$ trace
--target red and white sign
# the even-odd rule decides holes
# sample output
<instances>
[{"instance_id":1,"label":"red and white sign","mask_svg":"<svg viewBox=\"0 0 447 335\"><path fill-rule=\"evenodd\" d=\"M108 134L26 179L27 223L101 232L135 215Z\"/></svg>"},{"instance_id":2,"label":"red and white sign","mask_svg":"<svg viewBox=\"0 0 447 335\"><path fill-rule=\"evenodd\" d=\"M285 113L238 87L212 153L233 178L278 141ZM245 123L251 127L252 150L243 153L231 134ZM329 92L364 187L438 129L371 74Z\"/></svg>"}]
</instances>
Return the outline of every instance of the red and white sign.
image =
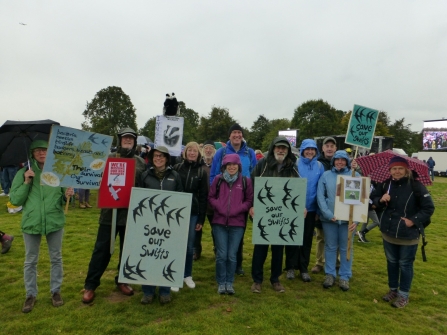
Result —
<instances>
[{"instance_id":1,"label":"red and white sign","mask_svg":"<svg viewBox=\"0 0 447 335\"><path fill-rule=\"evenodd\" d=\"M99 190L98 199L98 208L126 208L129 206L131 190L134 185L135 179L136 163L135 159L129 158L117 158L110 157L107 160L103 176Z\"/></svg>"}]
</instances>

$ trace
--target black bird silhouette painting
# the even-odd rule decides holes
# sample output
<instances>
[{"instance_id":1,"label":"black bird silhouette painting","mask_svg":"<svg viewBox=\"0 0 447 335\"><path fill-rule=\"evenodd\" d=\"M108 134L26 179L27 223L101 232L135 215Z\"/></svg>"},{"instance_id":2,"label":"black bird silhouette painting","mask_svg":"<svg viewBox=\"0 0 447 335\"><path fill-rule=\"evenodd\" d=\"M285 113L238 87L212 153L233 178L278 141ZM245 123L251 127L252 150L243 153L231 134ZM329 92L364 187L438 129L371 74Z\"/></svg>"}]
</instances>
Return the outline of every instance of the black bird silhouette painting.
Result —
<instances>
[{"instance_id":1,"label":"black bird silhouette painting","mask_svg":"<svg viewBox=\"0 0 447 335\"><path fill-rule=\"evenodd\" d=\"M95 133L94 133L92 134L88 137L88 140L95 144L99 144L95 141L99 138L97 137L93 136L97 134Z\"/></svg>"},{"instance_id":2,"label":"black bird silhouette painting","mask_svg":"<svg viewBox=\"0 0 447 335\"><path fill-rule=\"evenodd\" d=\"M153 214L154 212L154 217L157 223L158 223L158 216L162 214L161 212L162 206L158 206L154 211Z\"/></svg>"},{"instance_id":3,"label":"black bird silhouette painting","mask_svg":"<svg viewBox=\"0 0 447 335\"><path fill-rule=\"evenodd\" d=\"M284 226L282 226L279 232L279 237L286 242L289 242L284 238L288 235L287 234L283 234L283 230Z\"/></svg>"},{"instance_id":4,"label":"black bird silhouette painting","mask_svg":"<svg viewBox=\"0 0 447 335\"><path fill-rule=\"evenodd\" d=\"M172 265L175 260L173 260L166 268L166 265L164 266L163 271L162 273L164 278L171 282L174 282L175 280L172 274L177 272L172 269Z\"/></svg>"},{"instance_id":5,"label":"black bird silhouette painting","mask_svg":"<svg viewBox=\"0 0 447 335\"><path fill-rule=\"evenodd\" d=\"M165 207L169 208L169 207L166 203L166 201L172 196L169 196L167 197L160 202L160 206L162 207L163 214L165 214Z\"/></svg>"},{"instance_id":6,"label":"black bird silhouette painting","mask_svg":"<svg viewBox=\"0 0 447 335\"><path fill-rule=\"evenodd\" d=\"M272 187L269 187L267 186L268 180L265 183L264 188L266 189L267 193L266 195L269 200L274 204L275 204L275 203L272 198L275 197L271 191Z\"/></svg>"},{"instance_id":7,"label":"black bird silhouette painting","mask_svg":"<svg viewBox=\"0 0 447 335\"><path fill-rule=\"evenodd\" d=\"M136 222L136 216L141 216L143 215L142 210L143 208L147 208L144 204L144 202L150 197L147 197L143 199L138 203L138 206L133 209L133 216L135 224Z\"/></svg>"},{"instance_id":8,"label":"black bird silhouette painting","mask_svg":"<svg viewBox=\"0 0 447 335\"><path fill-rule=\"evenodd\" d=\"M159 194L157 194L153 196L149 199L148 203L149 201L149 208L152 213L153 211L153 206L157 206L157 205L154 200L158 195L159 197Z\"/></svg>"},{"instance_id":9,"label":"black bird silhouette painting","mask_svg":"<svg viewBox=\"0 0 447 335\"><path fill-rule=\"evenodd\" d=\"M288 208L286 201L288 201L291 197L290 191L292 191L292 189L290 189L287 187L290 180L288 180L284 186L283 189L285 193L285 195L282 199L282 201L285 207Z\"/></svg>"},{"instance_id":10,"label":"black bird silhouette painting","mask_svg":"<svg viewBox=\"0 0 447 335\"><path fill-rule=\"evenodd\" d=\"M261 217L261 219L259 221L257 226L260 230L260 236L265 240L268 242L270 241L266 238L269 234L268 235L265 231L265 227L266 227L265 225L261 225L261 224L263 217Z\"/></svg>"},{"instance_id":11,"label":"black bird silhouette painting","mask_svg":"<svg viewBox=\"0 0 447 335\"><path fill-rule=\"evenodd\" d=\"M144 277L143 272L146 272L146 270L142 270L140 267L141 262L141 258L136 267L136 271L135 269L137 275L142 278L146 280L146 277Z\"/></svg>"},{"instance_id":12,"label":"black bird silhouette painting","mask_svg":"<svg viewBox=\"0 0 447 335\"><path fill-rule=\"evenodd\" d=\"M103 145L107 147L108 141L105 140L107 139L103 139L101 142Z\"/></svg>"},{"instance_id":13,"label":"black bird silhouette painting","mask_svg":"<svg viewBox=\"0 0 447 335\"><path fill-rule=\"evenodd\" d=\"M257 197L260 202L265 205L266 205L264 201L262 200L266 198L264 196L263 198L261 194L263 190L263 189L262 187L258 193L258 196Z\"/></svg>"},{"instance_id":14,"label":"black bird silhouette painting","mask_svg":"<svg viewBox=\"0 0 447 335\"><path fill-rule=\"evenodd\" d=\"M296 207L297 207L300 205L294 201L299 197L299 195L294 198L293 199L291 202L292 207L295 212L297 212Z\"/></svg>"},{"instance_id":15,"label":"black bird silhouette painting","mask_svg":"<svg viewBox=\"0 0 447 335\"><path fill-rule=\"evenodd\" d=\"M131 256L128 256L128 257L123 268L123 276L128 279L131 280L137 280L131 276L138 274L132 269L136 267L129 264L129 257Z\"/></svg>"},{"instance_id":16,"label":"black bird silhouette painting","mask_svg":"<svg viewBox=\"0 0 447 335\"><path fill-rule=\"evenodd\" d=\"M297 218L294 218L291 223L290 226L289 233L288 231L289 236L292 240L293 242L294 240L293 236L296 235L297 235L295 228L299 227L298 226L294 224L294 223L296 219Z\"/></svg>"},{"instance_id":17,"label":"black bird silhouette painting","mask_svg":"<svg viewBox=\"0 0 447 335\"><path fill-rule=\"evenodd\" d=\"M179 209L176 213L176 220L179 226L180 226L180 220L178 219L183 218L185 217L181 216L181 214L180 214L182 210L186 208L187 207L183 207Z\"/></svg>"},{"instance_id":18,"label":"black bird silhouette painting","mask_svg":"<svg viewBox=\"0 0 447 335\"><path fill-rule=\"evenodd\" d=\"M175 208L173 209L166 214L166 218L168 226L170 227L170 220L174 220L174 217L172 215L173 212L177 210L177 208Z\"/></svg>"},{"instance_id":19,"label":"black bird silhouette painting","mask_svg":"<svg viewBox=\"0 0 447 335\"><path fill-rule=\"evenodd\" d=\"M361 123L362 119L364 115L363 112L366 109L364 108L360 108L356 110L354 115L358 123ZM360 114L359 112L360 109Z\"/></svg>"}]
</instances>

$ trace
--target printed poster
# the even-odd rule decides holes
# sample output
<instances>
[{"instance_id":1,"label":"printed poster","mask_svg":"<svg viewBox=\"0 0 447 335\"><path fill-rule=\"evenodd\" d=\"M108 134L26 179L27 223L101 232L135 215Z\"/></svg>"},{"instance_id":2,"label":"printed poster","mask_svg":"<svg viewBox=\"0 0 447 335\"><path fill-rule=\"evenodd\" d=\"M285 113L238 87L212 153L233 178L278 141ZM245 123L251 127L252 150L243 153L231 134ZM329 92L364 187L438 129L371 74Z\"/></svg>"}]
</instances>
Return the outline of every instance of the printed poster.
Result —
<instances>
[{"instance_id":1,"label":"printed poster","mask_svg":"<svg viewBox=\"0 0 447 335\"><path fill-rule=\"evenodd\" d=\"M119 282L123 283L172 287L183 287L183 281L190 216L192 194L188 193L165 191L141 188L133 188L130 201L121 264L119 272Z\"/></svg>"},{"instance_id":2,"label":"printed poster","mask_svg":"<svg viewBox=\"0 0 447 335\"><path fill-rule=\"evenodd\" d=\"M337 190L335 202L334 216L339 220L349 221L350 206L353 206L353 221L358 222L367 222L368 216L368 209L370 190L370 177L358 177L340 176L337 176Z\"/></svg>"},{"instance_id":3,"label":"printed poster","mask_svg":"<svg viewBox=\"0 0 447 335\"><path fill-rule=\"evenodd\" d=\"M374 134L378 118L379 111L377 110L357 105L354 105L347 131L345 143L362 147L370 149L372 145Z\"/></svg>"},{"instance_id":4,"label":"printed poster","mask_svg":"<svg viewBox=\"0 0 447 335\"><path fill-rule=\"evenodd\" d=\"M46 159L41 177L41 183L55 187L68 187L88 189L98 189L102 178L106 160L109 154L112 141L112 136L99 134L61 126L53 125L49 140L49 144Z\"/></svg>"},{"instance_id":5,"label":"printed poster","mask_svg":"<svg viewBox=\"0 0 447 335\"><path fill-rule=\"evenodd\" d=\"M254 210L252 244L285 245L302 245L304 222L304 215L306 196L307 182L306 178L263 177L262 177L255 177L254 202Z\"/></svg>"},{"instance_id":6,"label":"printed poster","mask_svg":"<svg viewBox=\"0 0 447 335\"><path fill-rule=\"evenodd\" d=\"M164 146L168 149L171 156L179 156L181 155L183 135L184 119L182 117L158 115L156 118L155 141L154 143L155 147L160 146Z\"/></svg>"}]
</instances>

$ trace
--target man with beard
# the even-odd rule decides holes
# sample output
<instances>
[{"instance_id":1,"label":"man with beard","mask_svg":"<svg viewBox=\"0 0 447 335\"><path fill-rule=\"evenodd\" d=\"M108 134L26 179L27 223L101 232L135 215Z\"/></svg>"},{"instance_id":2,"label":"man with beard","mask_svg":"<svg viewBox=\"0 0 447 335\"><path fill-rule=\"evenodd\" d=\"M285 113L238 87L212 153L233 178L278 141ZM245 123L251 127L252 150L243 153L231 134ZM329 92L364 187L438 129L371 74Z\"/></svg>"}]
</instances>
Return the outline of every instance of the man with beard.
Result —
<instances>
[{"instance_id":1,"label":"man with beard","mask_svg":"<svg viewBox=\"0 0 447 335\"><path fill-rule=\"evenodd\" d=\"M297 178L299 175L296 166L296 157L292 154L290 144L285 137L279 136L274 139L270 145L267 157L260 159L251 175L254 185L256 181L256 177L274 177ZM253 283L250 290L254 293L260 293L263 280L263 267L268 254L269 245L260 245L256 244L254 247L252 263L252 273ZM270 281L275 291L282 294L285 290L279 280L282 270L283 255L284 245L271 245L272 254L271 259L271 272ZM254 208L252 207L249 213L254 218Z\"/></svg>"},{"instance_id":2,"label":"man with beard","mask_svg":"<svg viewBox=\"0 0 447 335\"><path fill-rule=\"evenodd\" d=\"M109 208L103 208L100 213L98 233L92 256L89 265L87 276L85 280L84 291L82 301L85 303L91 303L95 297L95 290L100 284L100 280L109 263L111 256L110 251L112 212L113 210ZM134 159L136 160L136 168L135 181L139 180L142 173L145 169L145 163L143 159L136 155L136 145L137 134L132 128L123 128L118 133L118 147L116 152L109 155L109 157L116 157ZM121 258L124 239L128 212L128 208L117 209L116 222L116 232L120 237L120 248L119 261ZM118 283L118 274L115 278L115 282L119 290L125 295L130 296L134 294L133 289L128 284ZM118 264L118 271L120 269L120 260Z\"/></svg>"}]
</instances>

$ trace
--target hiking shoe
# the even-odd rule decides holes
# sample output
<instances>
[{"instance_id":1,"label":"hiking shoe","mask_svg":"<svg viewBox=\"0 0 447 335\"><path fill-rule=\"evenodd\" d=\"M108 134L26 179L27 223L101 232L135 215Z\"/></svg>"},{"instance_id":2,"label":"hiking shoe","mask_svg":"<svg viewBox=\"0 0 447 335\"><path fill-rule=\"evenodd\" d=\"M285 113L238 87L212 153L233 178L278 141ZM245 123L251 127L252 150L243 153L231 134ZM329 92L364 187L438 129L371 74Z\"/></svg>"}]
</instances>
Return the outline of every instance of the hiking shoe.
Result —
<instances>
[{"instance_id":1,"label":"hiking shoe","mask_svg":"<svg viewBox=\"0 0 447 335\"><path fill-rule=\"evenodd\" d=\"M172 287L170 288L172 292L179 292L179 287Z\"/></svg>"},{"instance_id":2,"label":"hiking shoe","mask_svg":"<svg viewBox=\"0 0 447 335\"><path fill-rule=\"evenodd\" d=\"M155 295L143 295L143 296L140 302L142 302L140 303L144 305L151 304L153 302L154 296Z\"/></svg>"},{"instance_id":3,"label":"hiking shoe","mask_svg":"<svg viewBox=\"0 0 447 335\"><path fill-rule=\"evenodd\" d=\"M348 291L350 287L349 286L349 281L347 280L340 279L339 281L339 285L340 289L344 291Z\"/></svg>"},{"instance_id":4,"label":"hiking shoe","mask_svg":"<svg viewBox=\"0 0 447 335\"><path fill-rule=\"evenodd\" d=\"M254 282L251 287L251 292L254 293L261 293L261 283L258 283Z\"/></svg>"},{"instance_id":5,"label":"hiking shoe","mask_svg":"<svg viewBox=\"0 0 447 335\"><path fill-rule=\"evenodd\" d=\"M390 291L382 297L383 300L387 302L391 302L392 301L398 297L398 295L397 291L392 290L388 290Z\"/></svg>"},{"instance_id":6,"label":"hiking shoe","mask_svg":"<svg viewBox=\"0 0 447 335\"><path fill-rule=\"evenodd\" d=\"M196 285L195 285L194 281L193 281L191 276L184 278L184 282L189 288L194 289Z\"/></svg>"},{"instance_id":7,"label":"hiking shoe","mask_svg":"<svg viewBox=\"0 0 447 335\"><path fill-rule=\"evenodd\" d=\"M291 270L287 270L286 278L290 280L291 280L295 278L295 272L292 268Z\"/></svg>"},{"instance_id":8,"label":"hiking shoe","mask_svg":"<svg viewBox=\"0 0 447 335\"><path fill-rule=\"evenodd\" d=\"M276 282L272 284L273 289L277 292L279 293L283 293L285 292L285 288L279 283L281 282Z\"/></svg>"},{"instance_id":9,"label":"hiking shoe","mask_svg":"<svg viewBox=\"0 0 447 335\"><path fill-rule=\"evenodd\" d=\"M218 291L217 289L218 294L226 294L226 286L222 284L223 285L219 285L218 287Z\"/></svg>"},{"instance_id":10,"label":"hiking shoe","mask_svg":"<svg viewBox=\"0 0 447 335\"><path fill-rule=\"evenodd\" d=\"M245 273L242 267L238 267L236 270L236 275L240 276L244 276L245 274Z\"/></svg>"},{"instance_id":11,"label":"hiking shoe","mask_svg":"<svg viewBox=\"0 0 447 335\"><path fill-rule=\"evenodd\" d=\"M326 275L323 283L323 287L325 288L329 288L333 286L334 284L335 278L331 275L327 274L329 275Z\"/></svg>"},{"instance_id":12,"label":"hiking shoe","mask_svg":"<svg viewBox=\"0 0 447 335\"><path fill-rule=\"evenodd\" d=\"M13 239L14 241L14 236L10 235L8 239L4 237L3 238L2 243L2 247L1 254L3 254L7 253L10 249L12 245Z\"/></svg>"},{"instance_id":13,"label":"hiking shoe","mask_svg":"<svg viewBox=\"0 0 447 335\"><path fill-rule=\"evenodd\" d=\"M160 305L161 304L166 304L171 302L171 295L161 295L159 298Z\"/></svg>"},{"instance_id":14,"label":"hiking shoe","mask_svg":"<svg viewBox=\"0 0 447 335\"><path fill-rule=\"evenodd\" d=\"M27 313L31 312L34 307L34 306L36 302L36 298L32 296L28 296L26 299L24 304L22 310L23 313Z\"/></svg>"},{"instance_id":15,"label":"hiking shoe","mask_svg":"<svg viewBox=\"0 0 447 335\"><path fill-rule=\"evenodd\" d=\"M307 273L301 273L300 275L303 282L311 282L311 278L309 274Z\"/></svg>"},{"instance_id":16,"label":"hiking shoe","mask_svg":"<svg viewBox=\"0 0 447 335\"><path fill-rule=\"evenodd\" d=\"M320 272L324 270L323 266L319 265L315 265L311 270L311 272L315 274Z\"/></svg>"},{"instance_id":17,"label":"hiking shoe","mask_svg":"<svg viewBox=\"0 0 447 335\"><path fill-rule=\"evenodd\" d=\"M358 234L358 242L361 242L366 243L370 242L370 241L366 239L366 233L362 232L363 231L358 231L357 236Z\"/></svg>"},{"instance_id":18,"label":"hiking shoe","mask_svg":"<svg viewBox=\"0 0 447 335\"><path fill-rule=\"evenodd\" d=\"M230 295L234 295L235 293L235 291L232 284L228 283L226 285L226 293Z\"/></svg>"},{"instance_id":19,"label":"hiking shoe","mask_svg":"<svg viewBox=\"0 0 447 335\"><path fill-rule=\"evenodd\" d=\"M401 295L398 295L397 299L391 304L392 307L399 308L404 308L409 302L409 298L407 298Z\"/></svg>"},{"instance_id":20,"label":"hiking shoe","mask_svg":"<svg viewBox=\"0 0 447 335\"><path fill-rule=\"evenodd\" d=\"M63 305L64 303L59 292L54 292L52 296L52 303L54 307L59 307Z\"/></svg>"}]
</instances>

